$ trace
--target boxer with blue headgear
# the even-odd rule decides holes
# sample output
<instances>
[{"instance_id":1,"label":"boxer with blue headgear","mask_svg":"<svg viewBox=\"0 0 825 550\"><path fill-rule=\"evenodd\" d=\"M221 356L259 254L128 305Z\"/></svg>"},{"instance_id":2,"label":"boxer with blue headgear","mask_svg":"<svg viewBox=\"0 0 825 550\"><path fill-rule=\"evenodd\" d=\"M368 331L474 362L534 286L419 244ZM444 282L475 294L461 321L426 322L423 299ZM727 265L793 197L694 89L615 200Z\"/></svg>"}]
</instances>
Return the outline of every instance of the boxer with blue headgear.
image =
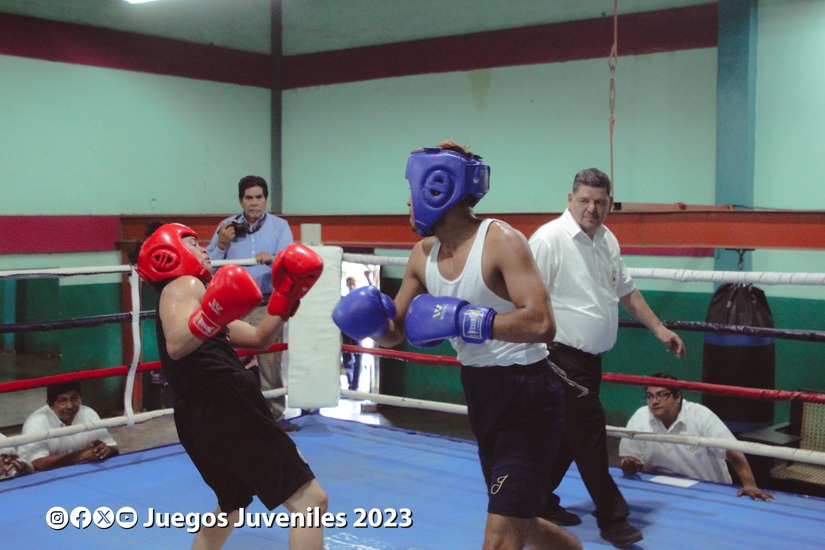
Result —
<instances>
[{"instance_id":1,"label":"boxer with blue headgear","mask_svg":"<svg viewBox=\"0 0 825 550\"><path fill-rule=\"evenodd\" d=\"M345 295L333 309L333 320L343 333L357 340L369 338L382 347L395 347L406 338L416 348L432 348L448 340L461 364L461 382L487 490L487 522L484 528L483 547L499 547L504 540L510 548L538 547L570 550L583 548L577 539L552 522L538 518L544 509L551 468L564 433L564 390L558 374L548 362L547 344L555 337L555 325L548 294L524 234L501 220L477 218L472 207L488 192L490 168L469 150L452 142L442 142L436 147L414 151L407 160L406 175L410 188L410 226L423 237L411 250L400 286L392 297L375 286L364 286Z\"/></svg>"},{"instance_id":2,"label":"boxer with blue headgear","mask_svg":"<svg viewBox=\"0 0 825 550\"><path fill-rule=\"evenodd\" d=\"M490 167L481 162L481 157L474 155L469 157L455 151L436 147L414 151L409 158L406 169L406 179L409 181L415 226L415 231L422 236L432 235L432 226L452 207L467 197L474 197L471 206L475 205L489 190Z\"/></svg>"}]
</instances>

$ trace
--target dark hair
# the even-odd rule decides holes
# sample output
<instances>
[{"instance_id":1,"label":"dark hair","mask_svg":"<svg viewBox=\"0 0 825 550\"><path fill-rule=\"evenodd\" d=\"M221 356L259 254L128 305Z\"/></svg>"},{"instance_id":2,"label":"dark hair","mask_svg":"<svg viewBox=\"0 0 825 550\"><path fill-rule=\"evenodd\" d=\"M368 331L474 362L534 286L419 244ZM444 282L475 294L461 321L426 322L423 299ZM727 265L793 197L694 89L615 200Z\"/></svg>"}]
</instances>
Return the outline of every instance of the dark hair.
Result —
<instances>
[{"instance_id":1,"label":"dark hair","mask_svg":"<svg viewBox=\"0 0 825 550\"><path fill-rule=\"evenodd\" d=\"M441 149L456 152L465 156L471 160L475 155L467 146L461 146L450 140L445 141L441 142L436 146Z\"/></svg>"},{"instance_id":2,"label":"dark hair","mask_svg":"<svg viewBox=\"0 0 825 550\"><path fill-rule=\"evenodd\" d=\"M47 386L47 404L52 405L60 394L66 393L71 391L75 391L82 396L80 381L71 381L69 382L57 383Z\"/></svg>"},{"instance_id":3,"label":"dark hair","mask_svg":"<svg viewBox=\"0 0 825 550\"><path fill-rule=\"evenodd\" d=\"M679 380L674 376L667 373L660 372L650 375L650 377L655 378L659 378L665 380ZM674 395L674 397L681 395L681 388L671 387L663 384L660 386L664 387ZM651 384L648 384L648 388Z\"/></svg>"},{"instance_id":4,"label":"dark hair","mask_svg":"<svg viewBox=\"0 0 825 550\"><path fill-rule=\"evenodd\" d=\"M258 186L262 188L264 197L268 199L268 186L266 180L260 176L249 175L244 177L239 181L238 186L239 191L238 198L242 199L247 189Z\"/></svg>"},{"instance_id":5,"label":"dark hair","mask_svg":"<svg viewBox=\"0 0 825 550\"><path fill-rule=\"evenodd\" d=\"M608 195L611 195L612 187L609 177L601 171L595 168L589 168L578 172L574 179L572 191L574 195L582 185L590 187L606 189Z\"/></svg>"},{"instance_id":6,"label":"dark hair","mask_svg":"<svg viewBox=\"0 0 825 550\"><path fill-rule=\"evenodd\" d=\"M129 263L136 266L138 262L138 257L142 246L146 238L150 236L160 227L166 223L161 221L150 221L147 225L142 239L132 244L128 252Z\"/></svg>"},{"instance_id":7,"label":"dark hair","mask_svg":"<svg viewBox=\"0 0 825 550\"><path fill-rule=\"evenodd\" d=\"M450 140L439 142L435 147L439 149L451 151L461 154L469 159L473 159L476 155L466 146L461 146ZM411 151L414 153L425 151L424 147Z\"/></svg>"}]
</instances>

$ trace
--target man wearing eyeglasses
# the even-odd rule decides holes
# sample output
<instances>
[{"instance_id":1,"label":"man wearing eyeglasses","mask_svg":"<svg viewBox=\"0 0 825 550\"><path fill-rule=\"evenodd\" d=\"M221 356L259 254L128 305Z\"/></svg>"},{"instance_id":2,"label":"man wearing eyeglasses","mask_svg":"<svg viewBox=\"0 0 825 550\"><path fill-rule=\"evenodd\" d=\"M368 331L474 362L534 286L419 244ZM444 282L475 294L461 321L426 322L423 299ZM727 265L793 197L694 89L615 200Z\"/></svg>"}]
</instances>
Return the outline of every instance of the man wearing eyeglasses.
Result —
<instances>
[{"instance_id":1,"label":"man wearing eyeglasses","mask_svg":"<svg viewBox=\"0 0 825 550\"><path fill-rule=\"evenodd\" d=\"M738 451L654 441L644 441L623 438L620 443L621 466L625 475L631 476L641 471L658 474L682 476L719 483L732 484L726 460L743 483L736 496L748 495L751 499L773 501L773 496L757 487L752 471L744 454ZM703 405L684 400L679 389L665 386L665 380L677 380L670 374L658 373L651 376L663 379L661 386L648 386L645 391L646 406L639 408L629 420L627 428L634 431L676 435L695 436L732 440L737 439L715 413Z\"/></svg>"}]
</instances>

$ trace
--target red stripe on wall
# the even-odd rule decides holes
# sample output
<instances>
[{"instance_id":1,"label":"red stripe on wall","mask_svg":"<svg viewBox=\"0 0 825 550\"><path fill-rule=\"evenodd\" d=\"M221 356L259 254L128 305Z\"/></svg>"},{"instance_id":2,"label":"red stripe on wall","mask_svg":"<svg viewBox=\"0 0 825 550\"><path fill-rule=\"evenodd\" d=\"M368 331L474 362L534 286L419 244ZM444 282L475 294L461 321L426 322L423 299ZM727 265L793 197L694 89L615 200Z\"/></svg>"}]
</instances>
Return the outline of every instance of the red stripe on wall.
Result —
<instances>
[{"instance_id":1,"label":"red stripe on wall","mask_svg":"<svg viewBox=\"0 0 825 550\"><path fill-rule=\"evenodd\" d=\"M282 67L284 89L421 74L473 70L497 67L559 62L608 57L613 39L612 17L543 25L284 57ZM272 57L267 55L95 27L0 13L0 54L261 87L271 88ZM717 4L713 4L619 16L619 56L712 47L717 46Z\"/></svg>"},{"instance_id":2,"label":"red stripe on wall","mask_svg":"<svg viewBox=\"0 0 825 550\"><path fill-rule=\"evenodd\" d=\"M4 235L0 242L0 254L24 254L88 252L111 251L117 250L116 241L121 239L120 216L84 216L0 216L0 235Z\"/></svg>"},{"instance_id":3,"label":"red stripe on wall","mask_svg":"<svg viewBox=\"0 0 825 550\"><path fill-rule=\"evenodd\" d=\"M431 39L285 57L283 61L283 85L285 89L391 77L454 71L464 71L496 67L559 62L609 57L613 39L613 18L600 18ZM715 3L692 7L619 16L619 56L712 47L717 45L717 7Z\"/></svg>"},{"instance_id":4,"label":"red stripe on wall","mask_svg":"<svg viewBox=\"0 0 825 550\"><path fill-rule=\"evenodd\" d=\"M155 37L85 25L51 21L23 16L0 13L0 54L69 63L158 74L252 86L271 88L272 61L270 55L241 51L165 38Z\"/></svg>"}]
</instances>

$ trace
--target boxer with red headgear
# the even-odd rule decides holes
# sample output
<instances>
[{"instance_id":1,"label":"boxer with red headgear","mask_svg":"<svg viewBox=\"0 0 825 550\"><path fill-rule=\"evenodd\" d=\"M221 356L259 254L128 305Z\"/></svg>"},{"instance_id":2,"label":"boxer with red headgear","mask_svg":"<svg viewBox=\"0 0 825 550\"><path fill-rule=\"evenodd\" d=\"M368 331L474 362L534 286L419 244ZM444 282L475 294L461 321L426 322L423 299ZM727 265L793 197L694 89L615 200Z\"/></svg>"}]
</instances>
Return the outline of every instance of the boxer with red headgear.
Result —
<instances>
[{"instance_id":1,"label":"boxer with red headgear","mask_svg":"<svg viewBox=\"0 0 825 550\"><path fill-rule=\"evenodd\" d=\"M284 322L295 313L300 302L321 274L323 263L318 254L301 244L292 244L280 253L279 261L273 263L272 276L277 286L268 306L269 313L256 326L238 319L259 304L262 298L261 290L246 270L234 265L223 266L212 278L209 258L193 230L180 224L167 224L159 227L133 249L130 256L140 276L160 292L156 330L161 365L175 396L174 417L180 441L205 481L217 495L218 503L216 514L226 514L227 522L199 530L194 546L216 548L221 547L237 522L241 509L249 506L256 495L270 511L282 504L293 514L305 514L314 509L326 513L327 496L294 443L275 421L251 371L245 369L234 347L264 349L273 343ZM290 534L290 548L323 549L323 529L296 527Z\"/></svg>"},{"instance_id":2,"label":"boxer with red headgear","mask_svg":"<svg viewBox=\"0 0 825 550\"><path fill-rule=\"evenodd\" d=\"M208 255L205 263L203 258L198 256L196 247L191 247L191 242L185 244L184 239L194 239L194 244L198 243L197 233L185 225L174 223L161 225L145 240L140 250L140 255L137 260L137 271L142 278L151 284L157 284L169 279L185 275L192 275L199 279L205 284L209 282L212 276Z\"/></svg>"}]
</instances>

